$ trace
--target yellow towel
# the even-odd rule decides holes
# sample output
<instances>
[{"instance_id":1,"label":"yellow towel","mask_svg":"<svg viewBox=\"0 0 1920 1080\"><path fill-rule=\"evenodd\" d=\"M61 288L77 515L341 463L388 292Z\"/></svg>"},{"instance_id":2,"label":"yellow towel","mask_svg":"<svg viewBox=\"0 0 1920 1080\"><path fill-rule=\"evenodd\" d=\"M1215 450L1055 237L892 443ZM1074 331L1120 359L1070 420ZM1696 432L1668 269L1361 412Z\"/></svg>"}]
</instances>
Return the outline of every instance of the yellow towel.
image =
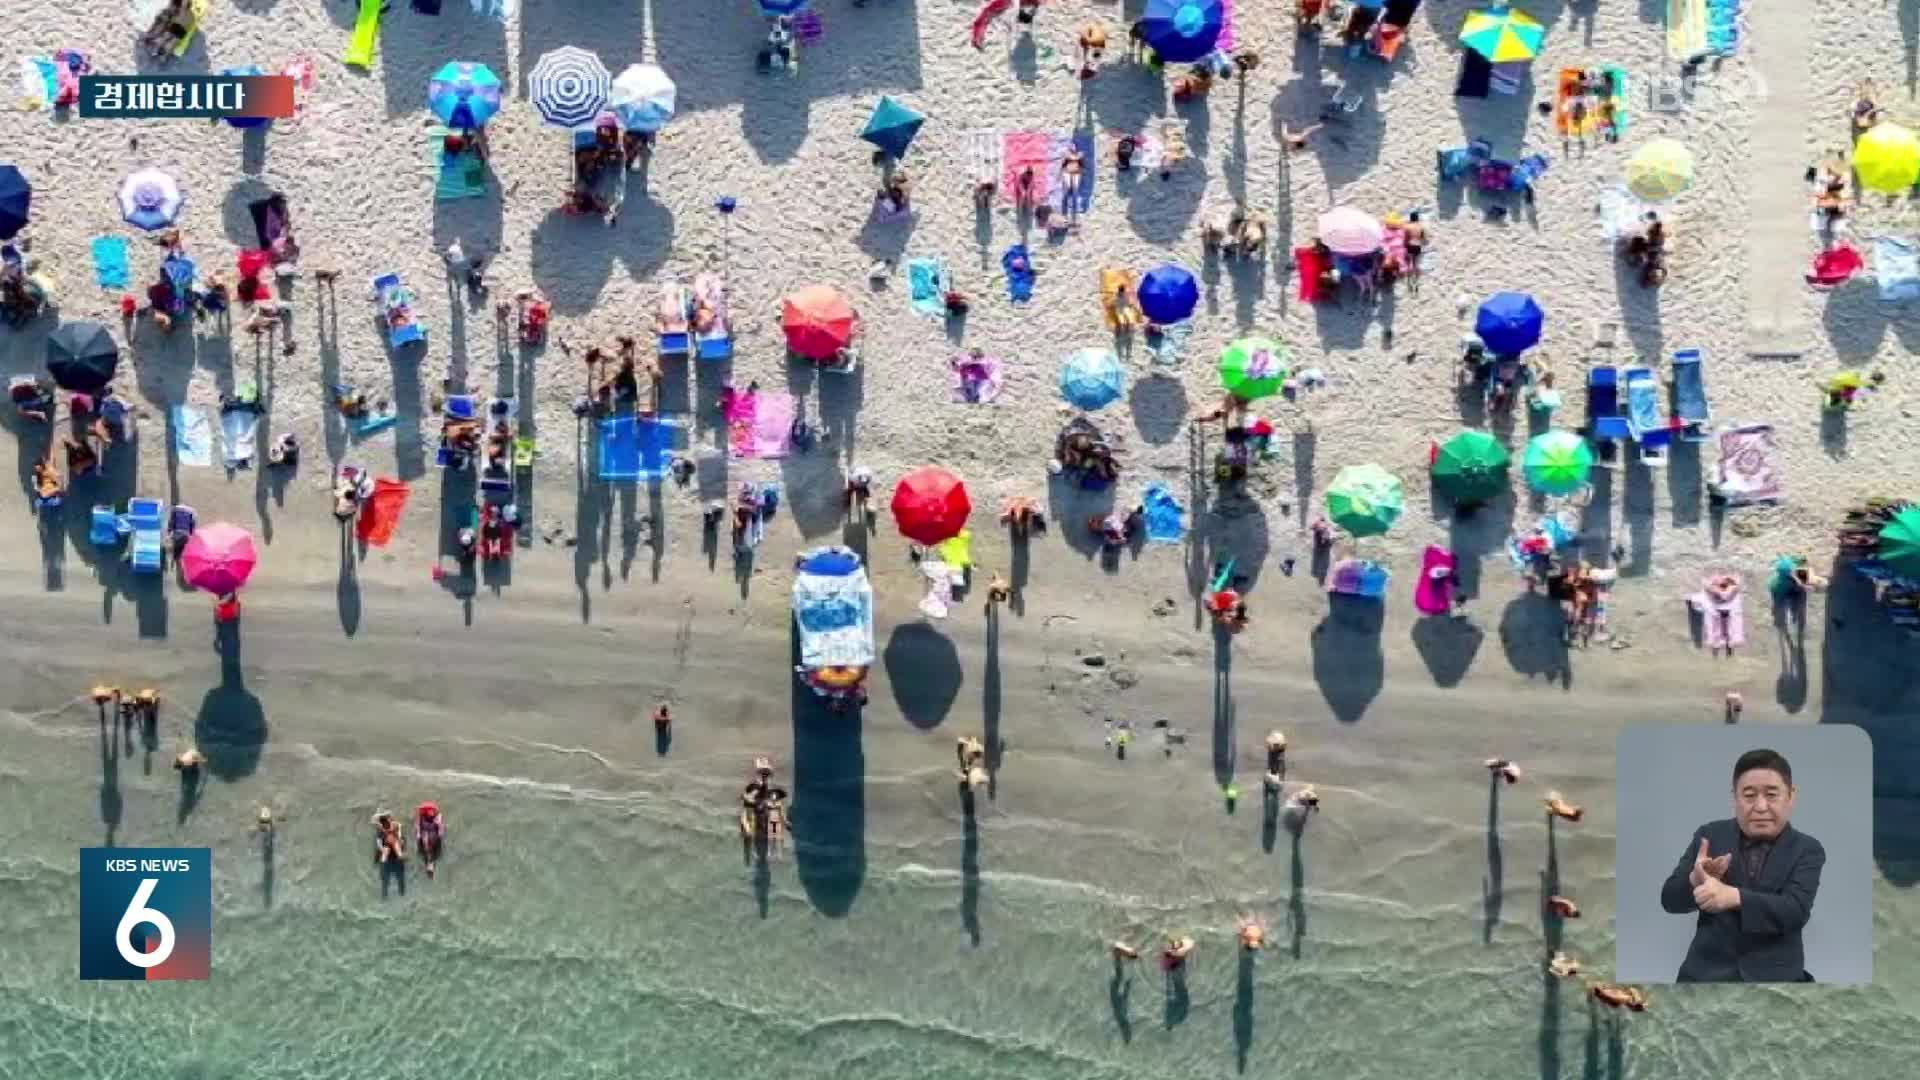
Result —
<instances>
[{"instance_id":1,"label":"yellow towel","mask_svg":"<svg viewBox=\"0 0 1920 1080\"><path fill-rule=\"evenodd\" d=\"M958 535L943 542L937 546L940 559L950 568L956 570L966 569L971 566L970 543L970 532L963 529Z\"/></svg>"}]
</instances>

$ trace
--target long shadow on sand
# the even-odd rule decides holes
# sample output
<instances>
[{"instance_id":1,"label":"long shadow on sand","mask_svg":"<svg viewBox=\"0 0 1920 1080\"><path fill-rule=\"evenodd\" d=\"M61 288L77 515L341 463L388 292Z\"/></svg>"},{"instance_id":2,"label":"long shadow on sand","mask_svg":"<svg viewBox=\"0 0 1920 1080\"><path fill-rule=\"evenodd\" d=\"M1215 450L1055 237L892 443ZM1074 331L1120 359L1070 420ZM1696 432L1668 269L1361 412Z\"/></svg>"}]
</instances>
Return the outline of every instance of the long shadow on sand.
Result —
<instances>
[{"instance_id":1,"label":"long shadow on sand","mask_svg":"<svg viewBox=\"0 0 1920 1080\"><path fill-rule=\"evenodd\" d=\"M209 774L229 782L252 774L256 769L270 731L261 699L246 689L241 663L240 625L239 621L216 624L216 646L221 658L222 682L205 693L194 724L194 743L206 758Z\"/></svg>"},{"instance_id":2,"label":"long shadow on sand","mask_svg":"<svg viewBox=\"0 0 1920 1080\"><path fill-rule=\"evenodd\" d=\"M1213 628L1215 648L1213 699L1213 725L1212 754L1216 782L1223 787L1232 781L1235 765L1235 743L1234 736L1235 704L1232 692L1232 633L1217 623Z\"/></svg>"},{"instance_id":3,"label":"long shadow on sand","mask_svg":"<svg viewBox=\"0 0 1920 1080\"><path fill-rule=\"evenodd\" d=\"M1246 1073L1248 1056L1253 1038L1254 1023L1253 1004L1254 978L1254 956L1251 951L1240 949L1233 1012L1233 1025L1237 1072Z\"/></svg>"},{"instance_id":4,"label":"long shadow on sand","mask_svg":"<svg viewBox=\"0 0 1920 1080\"><path fill-rule=\"evenodd\" d=\"M963 781L960 785L960 796L963 814L963 827L961 865L962 887L960 909L963 925L971 945L977 948L981 942L981 929L978 910L981 882L979 847L979 833L974 793Z\"/></svg>"},{"instance_id":5,"label":"long shadow on sand","mask_svg":"<svg viewBox=\"0 0 1920 1080\"><path fill-rule=\"evenodd\" d=\"M855 707L836 713L797 679L790 679L793 750L793 841L798 879L815 909L830 918L847 916L863 883L866 869L864 799L865 768L862 741L863 713ZM791 630L791 663L801 662L797 630Z\"/></svg>"},{"instance_id":6,"label":"long shadow on sand","mask_svg":"<svg viewBox=\"0 0 1920 1080\"><path fill-rule=\"evenodd\" d=\"M943 722L957 699L964 679L957 650L951 639L923 623L908 623L895 627L881 656L896 705L911 724L922 729L932 728Z\"/></svg>"},{"instance_id":7,"label":"long shadow on sand","mask_svg":"<svg viewBox=\"0 0 1920 1080\"><path fill-rule=\"evenodd\" d=\"M1823 640L1822 723L1851 723L1867 731L1873 746L1873 836L1875 860L1888 883L1905 888L1920 883L1920 691L1913 662L1914 638L1891 622L1874 601L1872 586L1838 559L1830 570L1826 606L1828 621Z\"/></svg>"},{"instance_id":8,"label":"long shadow on sand","mask_svg":"<svg viewBox=\"0 0 1920 1080\"><path fill-rule=\"evenodd\" d=\"M1313 630L1311 640L1314 678L1336 719L1346 724L1358 721L1383 688L1384 660L1381 639L1384 622L1383 604L1377 600L1331 593L1329 612Z\"/></svg>"}]
</instances>

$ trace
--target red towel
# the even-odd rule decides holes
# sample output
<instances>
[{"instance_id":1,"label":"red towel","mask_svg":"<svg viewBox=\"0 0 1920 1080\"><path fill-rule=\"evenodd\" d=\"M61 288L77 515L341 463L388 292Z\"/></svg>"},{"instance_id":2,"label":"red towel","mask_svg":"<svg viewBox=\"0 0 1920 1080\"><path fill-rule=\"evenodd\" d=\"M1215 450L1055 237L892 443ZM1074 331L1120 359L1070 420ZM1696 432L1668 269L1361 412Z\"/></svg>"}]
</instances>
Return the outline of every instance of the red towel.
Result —
<instances>
[{"instance_id":1,"label":"red towel","mask_svg":"<svg viewBox=\"0 0 1920 1080\"><path fill-rule=\"evenodd\" d=\"M1299 277L1298 299L1303 302L1318 302L1321 298L1319 290L1319 278L1328 268L1313 247L1301 247L1294 249L1294 258Z\"/></svg>"},{"instance_id":2,"label":"red towel","mask_svg":"<svg viewBox=\"0 0 1920 1080\"><path fill-rule=\"evenodd\" d=\"M1864 262L1858 251L1851 246L1843 245L1819 253L1813 260L1812 268L1807 275L1809 285L1822 289L1833 288L1848 281L1863 268Z\"/></svg>"},{"instance_id":3,"label":"red towel","mask_svg":"<svg viewBox=\"0 0 1920 1080\"><path fill-rule=\"evenodd\" d=\"M410 489L408 485L395 479L380 478L375 481L375 488L363 507L356 525L357 539L370 546L383 547L390 541L397 529Z\"/></svg>"}]
</instances>

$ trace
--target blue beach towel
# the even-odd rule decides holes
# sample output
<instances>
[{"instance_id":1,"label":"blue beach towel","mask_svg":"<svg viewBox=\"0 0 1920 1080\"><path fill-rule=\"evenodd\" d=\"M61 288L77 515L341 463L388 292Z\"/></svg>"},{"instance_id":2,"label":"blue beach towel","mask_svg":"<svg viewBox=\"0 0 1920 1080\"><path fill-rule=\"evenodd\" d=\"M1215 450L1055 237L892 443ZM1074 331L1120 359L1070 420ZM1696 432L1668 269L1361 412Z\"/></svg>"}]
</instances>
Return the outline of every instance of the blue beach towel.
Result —
<instances>
[{"instance_id":1,"label":"blue beach towel","mask_svg":"<svg viewBox=\"0 0 1920 1080\"><path fill-rule=\"evenodd\" d=\"M177 459L181 464L197 467L211 467L212 426L203 412L190 406L176 405L171 408L172 425L174 430L174 443Z\"/></svg>"},{"instance_id":2,"label":"blue beach towel","mask_svg":"<svg viewBox=\"0 0 1920 1080\"><path fill-rule=\"evenodd\" d=\"M936 257L911 259L906 266L910 292L910 303L915 312L929 318L944 319L946 315L945 295L946 289L946 271L943 261Z\"/></svg>"},{"instance_id":3,"label":"blue beach towel","mask_svg":"<svg viewBox=\"0 0 1920 1080\"><path fill-rule=\"evenodd\" d=\"M1035 277L1026 245L1012 245L1003 255L1001 262L1007 277L1009 297L1013 302L1022 303L1031 301Z\"/></svg>"},{"instance_id":4,"label":"blue beach towel","mask_svg":"<svg viewBox=\"0 0 1920 1080\"><path fill-rule=\"evenodd\" d=\"M1185 511L1164 486L1157 483L1149 486L1143 495L1143 504L1147 539L1152 543L1179 544L1185 536Z\"/></svg>"},{"instance_id":5,"label":"blue beach towel","mask_svg":"<svg viewBox=\"0 0 1920 1080\"><path fill-rule=\"evenodd\" d=\"M623 481L660 478L668 472L676 422L630 416L617 416L602 421L599 428L599 450L596 474L599 479Z\"/></svg>"},{"instance_id":6,"label":"blue beach towel","mask_svg":"<svg viewBox=\"0 0 1920 1080\"><path fill-rule=\"evenodd\" d=\"M1096 174L1098 170L1093 166L1097 159L1091 134L1087 132L1076 132L1071 138L1056 135L1049 159L1050 167L1064 160L1066 147L1070 145L1079 151L1085 164L1082 169L1079 182L1074 191L1061 193L1060 204L1063 211L1070 209L1076 213L1087 213L1091 208Z\"/></svg>"},{"instance_id":7,"label":"blue beach towel","mask_svg":"<svg viewBox=\"0 0 1920 1080\"><path fill-rule=\"evenodd\" d=\"M452 132L442 126L429 129L430 152L436 164L435 201L447 201L483 197L487 194L485 163L476 152L470 150L457 154L446 154L444 147L445 138Z\"/></svg>"},{"instance_id":8,"label":"blue beach towel","mask_svg":"<svg viewBox=\"0 0 1920 1080\"><path fill-rule=\"evenodd\" d=\"M126 288L130 281L127 241L122 237L116 236L95 237L90 243L97 283L103 288L114 289Z\"/></svg>"}]
</instances>

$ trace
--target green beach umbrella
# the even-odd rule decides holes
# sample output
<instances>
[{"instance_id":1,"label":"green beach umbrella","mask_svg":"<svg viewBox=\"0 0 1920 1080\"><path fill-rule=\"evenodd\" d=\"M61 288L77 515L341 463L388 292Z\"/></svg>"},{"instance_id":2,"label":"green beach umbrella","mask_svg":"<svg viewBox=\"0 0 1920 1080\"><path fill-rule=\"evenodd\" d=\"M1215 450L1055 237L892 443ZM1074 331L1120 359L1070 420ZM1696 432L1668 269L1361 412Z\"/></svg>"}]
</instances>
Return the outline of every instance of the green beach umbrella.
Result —
<instances>
[{"instance_id":1,"label":"green beach umbrella","mask_svg":"<svg viewBox=\"0 0 1920 1080\"><path fill-rule=\"evenodd\" d=\"M1565 431L1551 431L1536 437L1528 443L1523 458L1523 469L1528 483L1536 491L1551 495L1566 495L1578 490L1586 484L1594 461L1591 448L1581 436Z\"/></svg>"},{"instance_id":2,"label":"green beach umbrella","mask_svg":"<svg viewBox=\"0 0 1920 1080\"><path fill-rule=\"evenodd\" d=\"M1920 576L1920 509L1908 508L1898 512L1878 533L1878 557L1901 576Z\"/></svg>"},{"instance_id":3,"label":"green beach umbrella","mask_svg":"<svg viewBox=\"0 0 1920 1080\"><path fill-rule=\"evenodd\" d=\"M1219 369L1224 388L1243 401L1252 401L1279 393L1288 377L1290 355L1283 344L1268 338L1243 338L1230 343L1220 356Z\"/></svg>"},{"instance_id":4,"label":"green beach umbrella","mask_svg":"<svg viewBox=\"0 0 1920 1080\"><path fill-rule=\"evenodd\" d=\"M1354 538L1385 534L1401 514L1403 507L1403 493L1400 481L1376 464L1363 464L1342 469L1328 489L1327 500L1329 516L1335 524Z\"/></svg>"},{"instance_id":5,"label":"green beach umbrella","mask_svg":"<svg viewBox=\"0 0 1920 1080\"><path fill-rule=\"evenodd\" d=\"M1438 448L1433 457L1431 473L1437 488L1447 499L1460 504L1483 503L1496 497L1508 487L1509 453L1491 436L1483 431L1461 431Z\"/></svg>"}]
</instances>

